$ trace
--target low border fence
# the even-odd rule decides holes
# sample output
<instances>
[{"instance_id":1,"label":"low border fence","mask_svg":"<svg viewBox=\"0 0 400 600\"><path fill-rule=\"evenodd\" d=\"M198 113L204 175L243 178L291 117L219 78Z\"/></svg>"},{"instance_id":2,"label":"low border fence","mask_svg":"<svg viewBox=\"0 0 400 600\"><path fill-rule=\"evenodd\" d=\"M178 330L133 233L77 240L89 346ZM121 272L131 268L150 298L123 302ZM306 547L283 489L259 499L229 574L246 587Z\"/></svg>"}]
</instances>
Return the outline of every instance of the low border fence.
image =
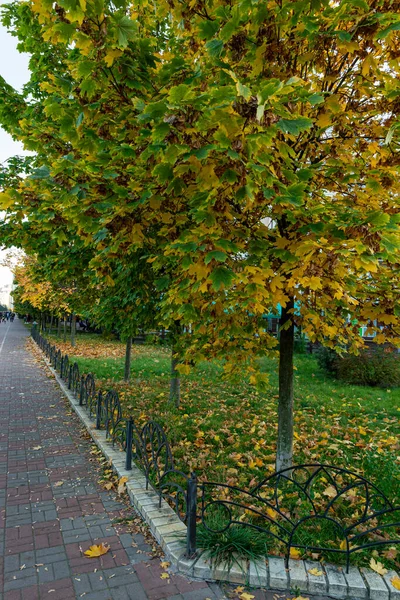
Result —
<instances>
[{"instance_id":1,"label":"low border fence","mask_svg":"<svg viewBox=\"0 0 400 600\"><path fill-rule=\"evenodd\" d=\"M283 548L287 567L292 549L321 553L344 554L348 573L351 555L355 552L375 547L400 543L400 506L395 506L377 486L357 473L336 466L316 463L298 465L272 474L252 489L247 490L219 482L204 481L199 483L195 473L187 474L175 468L173 454L165 432L157 422L151 420L139 428L132 416L124 417L118 394L115 390L97 390L93 374L80 375L78 363L71 364L68 355L64 355L37 331L32 330L32 337L48 358L50 363L94 420L96 428L105 430L106 436L113 445L118 444L125 453L125 468L131 471L133 462L144 472L147 490L149 486L158 494L160 509L162 499L166 500L187 527L186 553L190 558L196 554L196 534L199 523L210 532L223 534L231 527L248 527L264 535L267 542L275 542ZM320 534L328 530L331 539L324 545ZM310 542L310 532L314 540Z\"/></svg>"}]
</instances>

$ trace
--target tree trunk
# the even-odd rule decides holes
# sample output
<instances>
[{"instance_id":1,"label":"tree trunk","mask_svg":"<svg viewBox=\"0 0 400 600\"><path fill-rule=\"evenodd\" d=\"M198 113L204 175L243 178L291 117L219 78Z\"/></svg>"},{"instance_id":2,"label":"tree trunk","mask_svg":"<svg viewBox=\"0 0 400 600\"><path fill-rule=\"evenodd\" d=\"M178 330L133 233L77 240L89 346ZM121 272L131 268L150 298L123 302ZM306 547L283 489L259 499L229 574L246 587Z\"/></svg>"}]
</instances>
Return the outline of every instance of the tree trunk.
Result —
<instances>
[{"instance_id":1,"label":"tree trunk","mask_svg":"<svg viewBox=\"0 0 400 600\"><path fill-rule=\"evenodd\" d=\"M67 332L67 316L68 315L64 314L64 342L66 342Z\"/></svg>"},{"instance_id":2,"label":"tree trunk","mask_svg":"<svg viewBox=\"0 0 400 600\"><path fill-rule=\"evenodd\" d=\"M276 471L292 466L293 456L293 394L294 372L293 368L294 338L293 312L294 304L293 299L291 299L286 307L282 309L280 325L280 343L279 366L279 394L278 417L278 434L276 464ZM287 328L283 328L288 321L293 323Z\"/></svg>"},{"instance_id":3,"label":"tree trunk","mask_svg":"<svg viewBox=\"0 0 400 600\"><path fill-rule=\"evenodd\" d=\"M57 328L57 337L60 338L61 336L61 319L62 318L58 317Z\"/></svg>"},{"instance_id":4,"label":"tree trunk","mask_svg":"<svg viewBox=\"0 0 400 600\"><path fill-rule=\"evenodd\" d=\"M76 314L74 313L72 313L71 324L71 346L74 347L75 347L75 343L76 325Z\"/></svg>"},{"instance_id":5,"label":"tree trunk","mask_svg":"<svg viewBox=\"0 0 400 600\"><path fill-rule=\"evenodd\" d=\"M51 314L50 318L49 331L50 335L52 333L53 321L54 318L52 314Z\"/></svg>"},{"instance_id":6,"label":"tree trunk","mask_svg":"<svg viewBox=\"0 0 400 600\"><path fill-rule=\"evenodd\" d=\"M132 341L132 337L129 337L126 343L125 361L124 376L124 380L125 382L129 382L130 378L131 364L131 357Z\"/></svg>"},{"instance_id":7,"label":"tree trunk","mask_svg":"<svg viewBox=\"0 0 400 600\"><path fill-rule=\"evenodd\" d=\"M170 402L174 402L175 407L179 407L180 403L180 378L179 373L176 369L176 367L179 362L178 358L174 356L174 350L172 347L171 369L170 392L169 398Z\"/></svg>"}]
</instances>

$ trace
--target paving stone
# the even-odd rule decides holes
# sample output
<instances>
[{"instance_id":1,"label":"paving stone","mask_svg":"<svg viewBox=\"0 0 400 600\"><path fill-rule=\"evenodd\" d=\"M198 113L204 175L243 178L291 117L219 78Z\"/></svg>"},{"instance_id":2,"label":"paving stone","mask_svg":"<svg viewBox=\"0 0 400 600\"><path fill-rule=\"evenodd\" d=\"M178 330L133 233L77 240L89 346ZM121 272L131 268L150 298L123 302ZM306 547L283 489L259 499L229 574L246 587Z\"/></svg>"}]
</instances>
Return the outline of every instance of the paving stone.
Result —
<instances>
[{"instance_id":1,"label":"paving stone","mask_svg":"<svg viewBox=\"0 0 400 600\"><path fill-rule=\"evenodd\" d=\"M343 573L343 569L330 565L325 565L325 570L328 582L328 591L330 595L336 598L347 598L347 583Z\"/></svg>"},{"instance_id":2,"label":"paving stone","mask_svg":"<svg viewBox=\"0 0 400 600\"><path fill-rule=\"evenodd\" d=\"M287 572L285 568L285 562L283 558L277 557L268 557L269 584L272 589L284 590L288 588L288 576Z\"/></svg>"},{"instance_id":3,"label":"paving stone","mask_svg":"<svg viewBox=\"0 0 400 600\"><path fill-rule=\"evenodd\" d=\"M300 560L289 559L289 568L288 572L289 578L289 585L291 589L297 589L302 592L308 591L308 579L306 571L304 561Z\"/></svg>"},{"instance_id":4,"label":"paving stone","mask_svg":"<svg viewBox=\"0 0 400 600\"><path fill-rule=\"evenodd\" d=\"M369 600L389 600L389 591L385 582L383 578L379 574L367 569L362 568L361 571L366 583L369 590Z\"/></svg>"},{"instance_id":5,"label":"paving stone","mask_svg":"<svg viewBox=\"0 0 400 600\"><path fill-rule=\"evenodd\" d=\"M249 568L249 585L253 587L268 587L268 572L265 560L251 560Z\"/></svg>"},{"instance_id":6,"label":"paving stone","mask_svg":"<svg viewBox=\"0 0 400 600\"><path fill-rule=\"evenodd\" d=\"M348 596L357 600L367 600L369 596L368 589L360 572L358 568L353 566L350 566L348 574L344 569L343 574L346 580L348 588Z\"/></svg>"},{"instance_id":7,"label":"paving stone","mask_svg":"<svg viewBox=\"0 0 400 600\"><path fill-rule=\"evenodd\" d=\"M323 571L323 567L321 567L320 563L316 562L309 561L305 561L305 566L307 571L308 581L308 592L315 594L322 594L327 593L328 587L325 575ZM315 569L320 572L322 571L322 575L316 575L309 572Z\"/></svg>"}]
</instances>

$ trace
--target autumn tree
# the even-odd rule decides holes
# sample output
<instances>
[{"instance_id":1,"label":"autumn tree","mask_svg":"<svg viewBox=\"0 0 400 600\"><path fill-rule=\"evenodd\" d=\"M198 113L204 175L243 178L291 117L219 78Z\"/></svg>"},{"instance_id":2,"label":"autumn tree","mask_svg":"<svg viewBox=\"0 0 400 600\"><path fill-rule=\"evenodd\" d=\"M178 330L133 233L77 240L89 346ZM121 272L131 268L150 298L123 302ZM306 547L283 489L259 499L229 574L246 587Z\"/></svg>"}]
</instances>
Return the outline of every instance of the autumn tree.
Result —
<instances>
[{"instance_id":1,"label":"autumn tree","mask_svg":"<svg viewBox=\"0 0 400 600\"><path fill-rule=\"evenodd\" d=\"M9 132L38 153L37 172L3 194L2 205L11 215L27 209L38 222L43 220L59 237L66 223L101 257L103 269L126 254L145 250L162 294L160 313L165 324L191 325L191 333L179 341L179 370L187 372L192 361L224 355L226 373L248 373L255 384L265 382L256 358L267 352L276 352L277 340L265 330L263 316L282 306L279 348L279 420L277 468L292 465L293 419L293 339L296 325L313 341L355 352L363 345L354 320L367 324L379 343L387 339L399 345L399 141L399 18L395 3L384 0L311 1L225 2L163 0L153 3L63 1L58 4L47 0L8 6L4 17L25 50L32 51L32 82L21 95L2 83L8 102L0 105L0 119Z\"/></svg>"}]
</instances>

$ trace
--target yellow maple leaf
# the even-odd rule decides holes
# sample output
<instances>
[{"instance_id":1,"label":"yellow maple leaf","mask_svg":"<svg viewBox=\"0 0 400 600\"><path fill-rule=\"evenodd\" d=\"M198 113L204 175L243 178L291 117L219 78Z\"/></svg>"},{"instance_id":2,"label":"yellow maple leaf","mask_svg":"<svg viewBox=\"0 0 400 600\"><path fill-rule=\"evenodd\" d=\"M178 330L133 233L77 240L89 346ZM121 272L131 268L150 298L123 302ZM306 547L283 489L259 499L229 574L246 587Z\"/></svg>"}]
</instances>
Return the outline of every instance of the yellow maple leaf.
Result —
<instances>
[{"instance_id":1,"label":"yellow maple leaf","mask_svg":"<svg viewBox=\"0 0 400 600\"><path fill-rule=\"evenodd\" d=\"M324 495L330 498L334 498L337 494L337 492L334 486L330 485L324 490L323 495Z\"/></svg>"},{"instance_id":2,"label":"yellow maple leaf","mask_svg":"<svg viewBox=\"0 0 400 600\"><path fill-rule=\"evenodd\" d=\"M308 572L309 573L315 576L321 576L323 575L323 571L322 571L317 568L311 568L313 569L309 569Z\"/></svg>"},{"instance_id":3,"label":"yellow maple leaf","mask_svg":"<svg viewBox=\"0 0 400 600\"><path fill-rule=\"evenodd\" d=\"M167 569L170 565L170 562L166 561L162 561L160 564L160 565L163 569Z\"/></svg>"},{"instance_id":4,"label":"yellow maple leaf","mask_svg":"<svg viewBox=\"0 0 400 600\"><path fill-rule=\"evenodd\" d=\"M126 490L126 483L128 480L129 479L125 476L123 477L121 477L118 483L118 486L117 491L119 495L123 494Z\"/></svg>"},{"instance_id":5,"label":"yellow maple leaf","mask_svg":"<svg viewBox=\"0 0 400 600\"><path fill-rule=\"evenodd\" d=\"M169 574L167 573L162 573L160 576L161 579L169 579Z\"/></svg>"},{"instance_id":6,"label":"yellow maple leaf","mask_svg":"<svg viewBox=\"0 0 400 600\"><path fill-rule=\"evenodd\" d=\"M290 548L290 558L297 560L300 558L301 554L301 552L296 548Z\"/></svg>"},{"instance_id":7,"label":"yellow maple leaf","mask_svg":"<svg viewBox=\"0 0 400 600\"><path fill-rule=\"evenodd\" d=\"M369 565L371 569L381 575L385 575L388 572L383 565L383 564L371 557Z\"/></svg>"},{"instance_id":8,"label":"yellow maple leaf","mask_svg":"<svg viewBox=\"0 0 400 600\"><path fill-rule=\"evenodd\" d=\"M390 581L391 583L395 589L400 590L400 579L397 575L390 579Z\"/></svg>"},{"instance_id":9,"label":"yellow maple leaf","mask_svg":"<svg viewBox=\"0 0 400 600\"><path fill-rule=\"evenodd\" d=\"M99 557L105 554L110 550L110 546L107 545L103 543L99 544L101 545L93 545L86 551L84 553L87 557L92 558Z\"/></svg>"},{"instance_id":10,"label":"yellow maple leaf","mask_svg":"<svg viewBox=\"0 0 400 600\"><path fill-rule=\"evenodd\" d=\"M252 600L256 597L255 596L246 592L245 592L240 595L240 600Z\"/></svg>"}]
</instances>

